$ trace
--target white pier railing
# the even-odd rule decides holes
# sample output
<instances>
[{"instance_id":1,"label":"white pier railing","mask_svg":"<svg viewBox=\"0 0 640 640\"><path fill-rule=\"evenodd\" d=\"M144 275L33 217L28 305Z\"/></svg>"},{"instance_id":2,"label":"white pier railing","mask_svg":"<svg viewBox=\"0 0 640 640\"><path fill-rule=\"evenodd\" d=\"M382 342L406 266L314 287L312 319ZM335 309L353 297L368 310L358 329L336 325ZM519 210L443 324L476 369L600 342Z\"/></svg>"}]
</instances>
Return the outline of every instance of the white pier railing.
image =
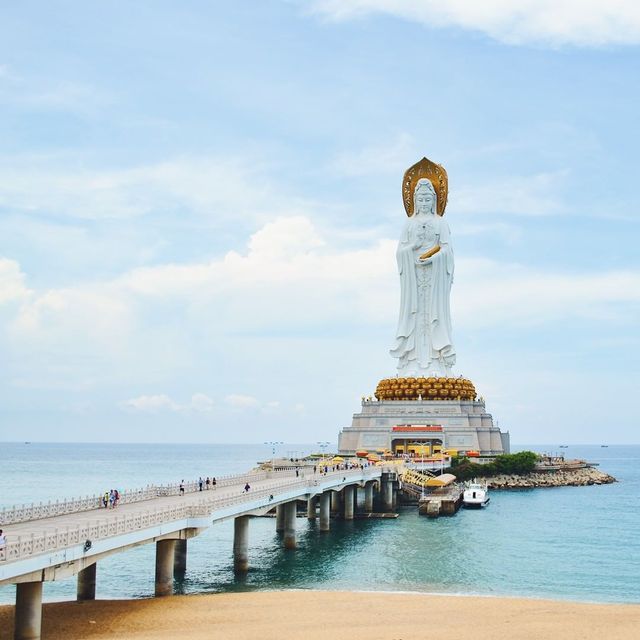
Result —
<instances>
[{"instance_id":1,"label":"white pier railing","mask_svg":"<svg viewBox=\"0 0 640 640\"><path fill-rule=\"evenodd\" d=\"M347 470L337 470L328 474L316 473L300 473L300 477L295 478L295 472L246 474L224 478L225 486L236 486L240 489L245 482L273 479L273 482L245 493L219 493L215 491L203 491L197 502L152 508L147 508L142 503L139 509L120 514L117 510L99 510L94 498L56 503L51 504L59 511L44 516L39 504L16 509L16 517L22 517L16 522L25 522L30 509L35 515L34 520L84 511L96 511L85 522L71 527L49 529L40 534L19 536L0 547L0 562L10 562L67 548L74 545L83 544L88 540L95 541L189 518L209 517L216 510L272 496L274 502L278 502L278 493L288 492L294 489L300 489L300 495L305 494L307 488L311 493L325 478L342 476L344 480L355 475L379 477L380 468L363 469L358 468ZM128 492L129 495L147 496L129 502L141 502L159 497L155 486L136 492ZM190 493L198 491L198 483L191 483ZM179 494L177 490L169 495ZM268 500L265 507L272 501Z\"/></svg>"},{"instance_id":2,"label":"white pier railing","mask_svg":"<svg viewBox=\"0 0 640 640\"><path fill-rule=\"evenodd\" d=\"M61 501L53 501L14 506L7 508L0 509L0 527L18 523L93 510L103 508L103 494L66 499ZM126 490L119 494L119 505L142 502L164 496L179 495L180 482L163 485L150 485L146 487L132 490ZM294 470L271 472L253 472L241 474L216 477L216 488L229 486L246 482L255 482L273 477L292 477L296 474ZM193 493L199 491L199 484L196 480L184 483L185 493Z\"/></svg>"}]
</instances>

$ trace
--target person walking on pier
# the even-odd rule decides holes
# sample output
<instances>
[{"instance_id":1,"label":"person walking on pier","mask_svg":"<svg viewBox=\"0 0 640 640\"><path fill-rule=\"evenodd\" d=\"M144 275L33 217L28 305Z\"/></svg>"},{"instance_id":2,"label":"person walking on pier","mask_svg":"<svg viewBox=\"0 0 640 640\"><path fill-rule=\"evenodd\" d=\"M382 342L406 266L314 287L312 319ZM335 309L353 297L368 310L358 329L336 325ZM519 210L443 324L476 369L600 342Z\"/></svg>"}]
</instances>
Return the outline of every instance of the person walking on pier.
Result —
<instances>
[{"instance_id":1,"label":"person walking on pier","mask_svg":"<svg viewBox=\"0 0 640 640\"><path fill-rule=\"evenodd\" d=\"M182 480L179 486L179 494L180 496L184 496L185 491L184 484L184 480Z\"/></svg>"},{"instance_id":2,"label":"person walking on pier","mask_svg":"<svg viewBox=\"0 0 640 640\"><path fill-rule=\"evenodd\" d=\"M215 490L217 483L217 481L215 477L213 477L212 480L212 486Z\"/></svg>"},{"instance_id":3,"label":"person walking on pier","mask_svg":"<svg viewBox=\"0 0 640 640\"><path fill-rule=\"evenodd\" d=\"M199 487L199 491L202 492L203 490L204 482L202 477L199 477L198 483Z\"/></svg>"},{"instance_id":4,"label":"person walking on pier","mask_svg":"<svg viewBox=\"0 0 640 640\"><path fill-rule=\"evenodd\" d=\"M244 489L244 493L248 493L250 489L250 486L248 482L245 485Z\"/></svg>"},{"instance_id":5,"label":"person walking on pier","mask_svg":"<svg viewBox=\"0 0 640 640\"><path fill-rule=\"evenodd\" d=\"M207 476L205 481L206 489L207 490L209 490L211 481L210 482L210 478Z\"/></svg>"},{"instance_id":6,"label":"person walking on pier","mask_svg":"<svg viewBox=\"0 0 640 640\"><path fill-rule=\"evenodd\" d=\"M0 548L1 548L6 545L6 537L4 534L2 529L0 529Z\"/></svg>"}]
</instances>

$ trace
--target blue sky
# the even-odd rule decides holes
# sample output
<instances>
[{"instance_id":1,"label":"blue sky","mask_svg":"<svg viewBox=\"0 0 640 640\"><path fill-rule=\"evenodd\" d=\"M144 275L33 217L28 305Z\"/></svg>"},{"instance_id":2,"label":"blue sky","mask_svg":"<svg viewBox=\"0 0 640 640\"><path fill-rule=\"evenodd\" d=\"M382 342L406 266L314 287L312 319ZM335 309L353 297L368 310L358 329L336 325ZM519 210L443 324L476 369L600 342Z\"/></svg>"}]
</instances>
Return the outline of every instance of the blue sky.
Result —
<instances>
[{"instance_id":1,"label":"blue sky","mask_svg":"<svg viewBox=\"0 0 640 640\"><path fill-rule=\"evenodd\" d=\"M237 442L333 440L379 379L396 371L390 355L400 292L393 255L404 217L399 187L404 170L424 155L446 166L451 184L447 213L457 261L452 306L459 373L470 377L513 442L639 442L633 402L639 371L638 147L640 9L623 0L611 6L585 0L577 12L573 0L480 3L451 0L246 1L241 3L143 1L134 3L26 2L1 9L0 26L0 439Z\"/></svg>"}]
</instances>

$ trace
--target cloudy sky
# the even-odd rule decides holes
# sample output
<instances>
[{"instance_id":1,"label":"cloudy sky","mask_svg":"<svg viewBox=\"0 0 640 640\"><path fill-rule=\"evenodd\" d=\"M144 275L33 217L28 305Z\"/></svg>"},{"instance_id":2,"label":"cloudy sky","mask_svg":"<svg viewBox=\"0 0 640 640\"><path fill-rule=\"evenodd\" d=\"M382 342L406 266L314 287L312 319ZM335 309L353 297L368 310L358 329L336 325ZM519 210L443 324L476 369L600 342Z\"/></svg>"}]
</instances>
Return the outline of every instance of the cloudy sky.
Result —
<instances>
[{"instance_id":1,"label":"cloudy sky","mask_svg":"<svg viewBox=\"0 0 640 640\"><path fill-rule=\"evenodd\" d=\"M389 356L400 297L393 251L405 218L399 189L404 170L424 155L446 166L450 181L449 221L457 259L452 305L459 372L473 380L491 412L516 443L639 442L635 401L640 371L640 280L638 166L640 94L640 9L634 0L310 0L41 2L28 1L4 5L0 21L0 440L249 442L333 440L380 378L395 374L395 361Z\"/></svg>"}]
</instances>

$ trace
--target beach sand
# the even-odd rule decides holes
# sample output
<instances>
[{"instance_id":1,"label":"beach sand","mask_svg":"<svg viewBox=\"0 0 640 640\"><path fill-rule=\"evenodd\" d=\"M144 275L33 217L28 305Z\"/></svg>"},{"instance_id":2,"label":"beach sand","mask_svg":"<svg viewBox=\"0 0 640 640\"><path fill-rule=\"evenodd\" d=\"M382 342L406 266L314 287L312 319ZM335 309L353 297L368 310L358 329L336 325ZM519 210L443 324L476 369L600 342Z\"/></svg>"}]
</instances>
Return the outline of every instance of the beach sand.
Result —
<instances>
[{"instance_id":1,"label":"beach sand","mask_svg":"<svg viewBox=\"0 0 640 640\"><path fill-rule=\"evenodd\" d=\"M566 640L632 640L640 638L640 605L607 605L527 599L493 598L397 593L367 593L304 591L275 591L265 592L181 596L135 600L51 603L43 605L43 640L63 639L192 640L230 639L237 640L342 640L411 640L431 637L482 640L544 640L554 638ZM0 610L0 639L13 638L13 606L2 606Z\"/></svg>"}]
</instances>

